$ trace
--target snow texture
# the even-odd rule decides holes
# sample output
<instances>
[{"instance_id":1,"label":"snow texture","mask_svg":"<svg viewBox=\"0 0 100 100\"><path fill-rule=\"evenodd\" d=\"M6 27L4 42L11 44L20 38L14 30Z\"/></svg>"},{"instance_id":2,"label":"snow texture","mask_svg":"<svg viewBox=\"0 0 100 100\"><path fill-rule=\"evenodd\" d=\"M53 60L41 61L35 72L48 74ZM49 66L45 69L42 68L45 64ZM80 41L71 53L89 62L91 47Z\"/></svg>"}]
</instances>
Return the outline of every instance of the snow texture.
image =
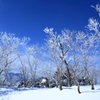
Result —
<instances>
[{"instance_id":1,"label":"snow texture","mask_svg":"<svg viewBox=\"0 0 100 100\"><path fill-rule=\"evenodd\" d=\"M9 88L0 88L0 100L100 100L100 86L95 86L95 90L90 90L90 86L81 86L81 92L83 93L79 94L78 95L77 88L78 87L74 86L70 88L66 87L63 87L63 89L61 92L58 88L46 89L25 89Z\"/></svg>"}]
</instances>

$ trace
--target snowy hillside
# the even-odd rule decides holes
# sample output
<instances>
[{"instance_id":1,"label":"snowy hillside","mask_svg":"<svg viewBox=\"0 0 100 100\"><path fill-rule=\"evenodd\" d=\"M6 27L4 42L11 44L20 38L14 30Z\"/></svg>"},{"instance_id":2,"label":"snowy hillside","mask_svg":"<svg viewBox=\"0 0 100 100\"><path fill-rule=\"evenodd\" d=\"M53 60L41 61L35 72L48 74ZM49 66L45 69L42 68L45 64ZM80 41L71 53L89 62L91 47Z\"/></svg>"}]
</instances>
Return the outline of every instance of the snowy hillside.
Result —
<instances>
[{"instance_id":1,"label":"snowy hillside","mask_svg":"<svg viewBox=\"0 0 100 100\"><path fill-rule=\"evenodd\" d=\"M64 87L62 91L61 92L58 88L46 89L24 89L8 88L0 88L0 100L100 100L100 85L96 86L95 85L95 90L90 90L90 86L81 86L81 92L83 93L79 94L77 92L77 88L76 86L70 87L72 88Z\"/></svg>"}]
</instances>

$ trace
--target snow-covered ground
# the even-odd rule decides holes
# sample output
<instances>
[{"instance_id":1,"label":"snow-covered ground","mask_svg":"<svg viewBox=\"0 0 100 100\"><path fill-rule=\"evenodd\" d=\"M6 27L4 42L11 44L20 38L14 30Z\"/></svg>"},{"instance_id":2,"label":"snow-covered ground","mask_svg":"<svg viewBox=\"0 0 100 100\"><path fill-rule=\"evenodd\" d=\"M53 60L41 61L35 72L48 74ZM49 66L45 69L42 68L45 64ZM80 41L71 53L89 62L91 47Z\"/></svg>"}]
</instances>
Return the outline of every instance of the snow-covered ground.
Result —
<instances>
[{"instance_id":1,"label":"snow-covered ground","mask_svg":"<svg viewBox=\"0 0 100 100\"><path fill-rule=\"evenodd\" d=\"M0 90L0 100L100 100L100 85L96 86L95 85L95 90L91 90L90 87L91 86L81 86L81 92L83 93L79 94L78 95L77 88L76 86L70 87L72 88L64 87L62 91L61 92L58 88L46 89L23 89L11 88L1 87Z\"/></svg>"}]
</instances>

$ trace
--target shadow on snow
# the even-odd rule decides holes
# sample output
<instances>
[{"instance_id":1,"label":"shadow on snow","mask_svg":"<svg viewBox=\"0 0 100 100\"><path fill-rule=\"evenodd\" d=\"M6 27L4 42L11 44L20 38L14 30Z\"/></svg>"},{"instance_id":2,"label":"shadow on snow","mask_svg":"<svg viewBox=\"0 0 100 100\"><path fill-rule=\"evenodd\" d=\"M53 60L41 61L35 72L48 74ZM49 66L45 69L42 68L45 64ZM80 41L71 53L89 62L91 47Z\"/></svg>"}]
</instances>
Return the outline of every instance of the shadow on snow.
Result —
<instances>
[{"instance_id":1,"label":"shadow on snow","mask_svg":"<svg viewBox=\"0 0 100 100\"><path fill-rule=\"evenodd\" d=\"M84 91L80 93L95 93L100 92L100 90L99 92L100 88L98 89L89 91Z\"/></svg>"},{"instance_id":2,"label":"shadow on snow","mask_svg":"<svg viewBox=\"0 0 100 100\"><path fill-rule=\"evenodd\" d=\"M18 92L25 91L34 90L38 90L38 88L22 88L8 87L0 87L0 96L5 96L9 94L9 93ZM95 93L100 92L100 90L99 92L100 88L98 88L98 89L90 91L84 91L80 93ZM63 89L72 89L74 88L68 87L63 87Z\"/></svg>"},{"instance_id":3,"label":"shadow on snow","mask_svg":"<svg viewBox=\"0 0 100 100\"><path fill-rule=\"evenodd\" d=\"M33 89L28 88L24 89L26 88L21 88L9 87L0 87L0 96L4 96L9 94L10 93L15 92L26 91L33 90L37 90L35 89L31 88Z\"/></svg>"}]
</instances>

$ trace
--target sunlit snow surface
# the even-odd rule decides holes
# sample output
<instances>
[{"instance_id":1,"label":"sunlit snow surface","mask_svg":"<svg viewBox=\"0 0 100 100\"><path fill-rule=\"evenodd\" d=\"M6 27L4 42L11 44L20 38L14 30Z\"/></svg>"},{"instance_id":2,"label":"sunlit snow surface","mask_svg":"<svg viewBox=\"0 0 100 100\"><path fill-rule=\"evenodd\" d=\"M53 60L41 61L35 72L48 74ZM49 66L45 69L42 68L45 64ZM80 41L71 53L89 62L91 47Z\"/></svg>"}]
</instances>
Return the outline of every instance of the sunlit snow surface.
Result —
<instances>
[{"instance_id":1,"label":"sunlit snow surface","mask_svg":"<svg viewBox=\"0 0 100 100\"><path fill-rule=\"evenodd\" d=\"M1 86L0 91L0 100L100 100L100 85L97 86L95 86L95 90L91 90L90 87L91 86L81 86L81 92L83 93L79 94L77 92L77 88L78 87L74 86L70 88L66 87L65 86L61 92L58 88L46 89L25 89L9 88L2 88Z\"/></svg>"}]
</instances>

